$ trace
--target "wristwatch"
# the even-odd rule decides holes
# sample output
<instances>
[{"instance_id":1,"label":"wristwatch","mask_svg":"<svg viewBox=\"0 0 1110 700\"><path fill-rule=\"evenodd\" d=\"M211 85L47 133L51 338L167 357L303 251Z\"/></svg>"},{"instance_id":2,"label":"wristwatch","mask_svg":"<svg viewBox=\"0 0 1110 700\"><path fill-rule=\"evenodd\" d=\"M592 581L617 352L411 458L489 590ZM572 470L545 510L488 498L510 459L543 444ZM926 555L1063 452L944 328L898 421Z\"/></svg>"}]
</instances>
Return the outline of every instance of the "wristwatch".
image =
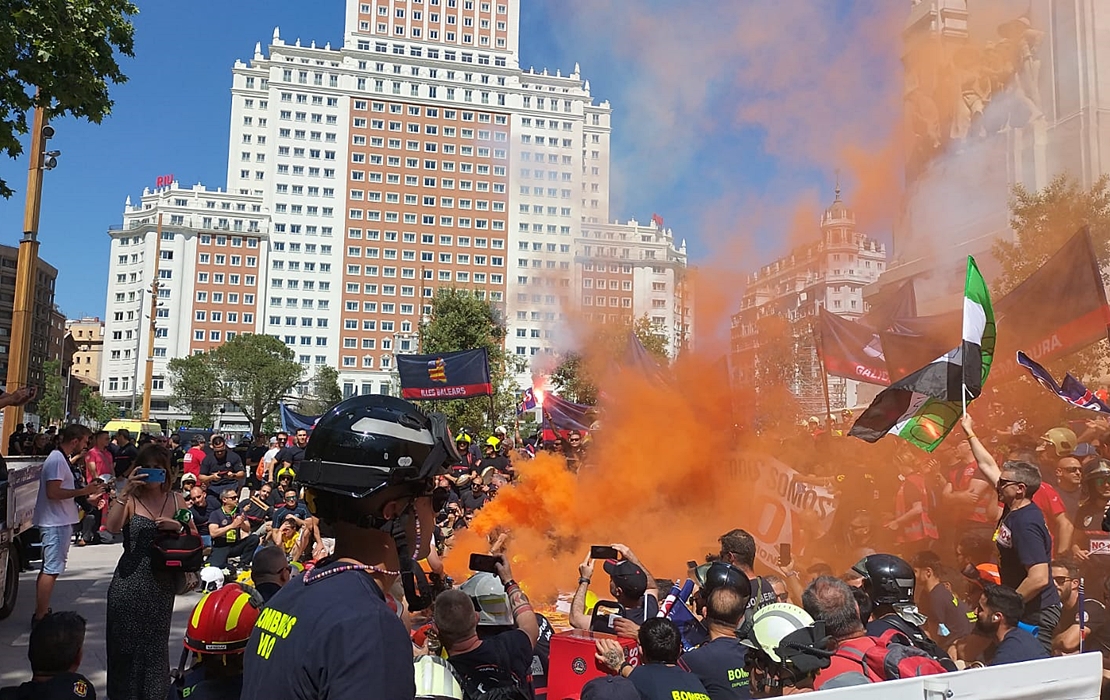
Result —
<instances>
[{"instance_id":1,"label":"wristwatch","mask_svg":"<svg viewBox=\"0 0 1110 700\"><path fill-rule=\"evenodd\" d=\"M578 584L581 585L583 584L588 585L591 583L591 578L581 577L578 580Z\"/></svg>"}]
</instances>

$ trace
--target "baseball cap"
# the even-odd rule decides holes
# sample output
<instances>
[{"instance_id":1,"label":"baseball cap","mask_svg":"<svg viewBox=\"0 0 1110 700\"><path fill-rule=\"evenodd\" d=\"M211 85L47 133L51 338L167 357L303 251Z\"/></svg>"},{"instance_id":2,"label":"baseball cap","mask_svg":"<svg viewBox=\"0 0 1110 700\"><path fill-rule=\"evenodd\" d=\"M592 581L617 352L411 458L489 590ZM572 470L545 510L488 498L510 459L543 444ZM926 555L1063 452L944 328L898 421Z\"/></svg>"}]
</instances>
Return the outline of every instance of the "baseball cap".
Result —
<instances>
[{"instance_id":1,"label":"baseball cap","mask_svg":"<svg viewBox=\"0 0 1110 700\"><path fill-rule=\"evenodd\" d=\"M641 700L641 695L632 682L623 676L602 676L591 680L583 685L580 695L581 700Z\"/></svg>"},{"instance_id":2,"label":"baseball cap","mask_svg":"<svg viewBox=\"0 0 1110 700\"><path fill-rule=\"evenodd\" d=\"M605 560L604 569L618 587L625 591L638 591L642 593L647 587L647 577L642 569L629 561Z\"/></svg>"},{"instance_id":3,"label":"baseball cap","mask_svg":"<svg viewBox=\"0 0 1110 700\"><path fill-rule=\"evenodd\" d=\"M183 475L181 479L182 483L187 482L197 482L197 476L188 472Z\"/></svg>"},{"instance_id":4,"label":"baseball cap","mask_svg":"<svg viewBox=\"0 0 1110 700\"><path fill-rule=\"evenodd\" d=\"M1085 457L1098 454L1095 446L1090 443L1079 443L1071 455L1075 457Z\"/></svg>"}]
</instances>

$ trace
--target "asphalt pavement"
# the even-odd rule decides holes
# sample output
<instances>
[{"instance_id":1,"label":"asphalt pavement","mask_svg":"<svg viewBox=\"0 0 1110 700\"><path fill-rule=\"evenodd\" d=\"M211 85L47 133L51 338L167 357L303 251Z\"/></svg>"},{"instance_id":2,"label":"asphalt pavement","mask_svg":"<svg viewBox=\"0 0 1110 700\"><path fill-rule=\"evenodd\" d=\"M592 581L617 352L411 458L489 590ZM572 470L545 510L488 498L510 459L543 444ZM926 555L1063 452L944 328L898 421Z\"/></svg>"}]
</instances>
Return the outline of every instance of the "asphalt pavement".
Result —
<instances>
[{"instance_id":1,"label":"asphalt pavement","mask_svg":"<svg viewBox=\"0 0 1110 700\"><path fill-rule=\"evenodd\" d=\"M80 670L93 684L99 697L106 697L106 650L105 633L106 599L113 572L122 550L122 544L71 547L66 573L59 577L51 601L53 611L74 610L88 620L83 660ZM31 619L34 611L37 564L36 570L24 572L20 578L19 594L14 613L5 620L0 620L0 687L18 684L30 679L30 669L27 657ZM188 616L200 596L196 592L177 597L167 653L172 667L179 663L184 632Z\"/></svg>"}]
</instances>

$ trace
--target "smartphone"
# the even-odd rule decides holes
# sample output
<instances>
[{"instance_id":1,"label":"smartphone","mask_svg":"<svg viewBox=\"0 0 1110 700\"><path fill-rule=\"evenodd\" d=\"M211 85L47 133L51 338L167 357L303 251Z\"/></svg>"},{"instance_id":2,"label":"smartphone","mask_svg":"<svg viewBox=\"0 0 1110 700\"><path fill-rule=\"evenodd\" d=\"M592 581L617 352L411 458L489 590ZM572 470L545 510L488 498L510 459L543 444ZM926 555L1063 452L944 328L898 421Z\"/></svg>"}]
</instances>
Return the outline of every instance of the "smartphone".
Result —
<instances>
[{"instance_id":1,"label":"smartphone","mask_svg":"<svg viewBox=\"0 0 1110 700\"><path fill-rule=\"evenodd\" d=\"M780 563L785 564L791 561L791 543L780 543L779 549Z\"/></svg>"},{"instance_id":2,"label":"smartphone","mask_svg":"<svg viewBox=\"0 0 1110 700\"><path fill-rule=\"evenodd\" d=\"M138 468L135 473L148 475L144 483L164 483L166 479L166 472L164 469L156 468Z\"/></svg>"},{"instance_id":3,"label":"smartphone","mask_svg":"<svg viewBox=\"0 0 1110 700\"><path fill-rule=\"evenodd\" d=\"M470 570L480 572L497 573L496 566L502 560L497 556L487 555L476 553L470 554L469 566Z\"/></svg>"},{"instance_id":4,"label":"smartphone","mask_svg":"<svg viewBox=\"0 0 1110 700\"><path fill-rule=\"evenodd\" d=\"M698 566L698 562L694 560L689 560L687 563L687 568L691 570L696 569Z\"/></svg>"},{"instance_id":5,"label":"smartphone","mask_svg":"<svg viewBox=\"0 0 1110 700\"><path fill-rule=\"evenodd\" d=\"M619 553L617 549L610 546L595 545L590 547L590 558L595 559L619 559Z\"/></svg>"}]
</instances>

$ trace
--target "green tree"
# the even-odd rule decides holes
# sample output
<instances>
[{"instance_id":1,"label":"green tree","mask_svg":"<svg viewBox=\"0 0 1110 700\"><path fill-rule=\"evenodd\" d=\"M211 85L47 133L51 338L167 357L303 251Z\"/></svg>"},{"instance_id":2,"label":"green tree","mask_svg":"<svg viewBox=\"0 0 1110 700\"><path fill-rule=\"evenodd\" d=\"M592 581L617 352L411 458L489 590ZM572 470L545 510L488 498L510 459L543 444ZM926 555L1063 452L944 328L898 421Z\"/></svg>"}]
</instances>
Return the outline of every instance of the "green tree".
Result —
<instances>
[{"instance_id":1,"label":"green tree","mask_svg":"<svg viewBox=\"0 0 1110 700\"><path fill-rule=\"evenodd\" d=\"M78 412L83 419L94 423L98 426L102 426L112 419L117 413L115 406L104 399L99 392L88 386L84 386L81 391Z\"/></svg>"},{"instance_id":2,"label":"green tree","mask_svg":"<svg viewBox=\"0 0 1110 700\"><path fill-rule=\"evenodd\" d=\"M1010 204L1013 239L996 242L992 251L1003 269L994 282L992 292L997 298L1013 289L1047 261L1054 254L1081 228L1088 227L1105 282L1107 265L1110 261L1110 176L1102 176L1087 190L1067 175L1060 175L1040 191L1030 192L1019 184L1013 188ZM1100 342L1083 350L1047 363L1047 367L1056 377L1067 372L1086 378L1103 376L1108 368L1107 343ZM1024 397L1011 392L1033 396L1041 389L1028 382L1010 382L998 388L1011 400L1020 401Z\"/></svg>"},{"instance_id":3,"label":"green tree","mask_svg":"<svg viewBox=\"0 0 1110 700\"><path fill-rule=\"evenodd\" d=\"M339 373L335 368L325 365L318 366L309 386L309 393L301 398L298 410L303 414L312 416L320 415L343 398L339 383Z\"/></svg>"},{"instance_id":4,"label":"green tree","mask_svg":"<svg viewBox=\"0 0 1110 700\"><path fill-rule=\"evenodd\" d=\"M207 353L213 365L220 387L219 395L235 406L247 419L251 426L253 434L260 434L265 419L278 411L279 405L302 378L303 367L296 362L294 352L278 339L268 335L242 334Z\"/></svg>"},{"instance_id":5,"label":"green tree","mask_svg":"<svg viewBox=\"0 0 1110 700\"><path fill-rule=\"evenodd\" d=\"M440 288L432 301L432 312L428 320L420 325L421 353L429 354L483 348L488 351L491 380L494 389L494 410L491 416L489 400L481 398L435 402L433 409L445 413L452 428L469 428L477 432L486 432L515 413L519 390L512 375L522 370L524 365L520 358L506 353L504 346L506 331L491 303L475 296L471 291L462 289Z\"/></svg>"},{"instance_id":6,"label":"green tree","mask_svg":"<svg viewBox=\"0 0 1110 700\"><path fill-rule=\"evenodd\" d=\"M1002 268L1001 274L995 279L993 292L1000 295L1007 293L1039 268L1079 230L1085 226L1089 228L1097 257L1104 267L1110 259L1110 176L1103 175L1089 190L1082 188L1074 179L1061 174L1042 190L1031 192L1017 184L1013 189L1010 203L1013 240L1000 240L995 243L993 251Z\"/></svg>"},{"instance_id":7,"label":"green tree","mask_svg":"<svg viewBox=\"0 0 1110 700\"><path fill-rule=\"evenodd\" d=\"M133 26L129 18L139 11L129 0L0 0L0 92L0 151L15 159L23 152L19 137L28 133L28 114L35 106L44 106L49 119L68 115L100 123L111 111L113 104L108 91L109 83L119 84L127 81L116 60L117 55L133 56ZM9 198L14 192L0 177L0 196Z\"/></svg>"},{"instance_id":8,"label":"green tree","mask_svg":"<svg viewBox=\"0 0 1110 700\"><path fill-rule=\"evenodd\" d=\"M222 401L220 396L221 388L214 364L208 352L171 359L167 366L173 392L172 403L191 414L190 426L195 427L208 427L213 425L216 411Z\"/></svg>"},{"instance_id":9,"label":"green tree","mask_svg":"<svg viewBox=\"0 0 1110 700\"><path fill-rule=\"evenodd\" d=\"M668 359L668 339L663 329L657 326L646 315L635 320L631 325L603 325L595 329L587 352L573 352L565 354L549 378L562 397L573 402L591 405L597 404L598 389L596 378L609 371L614 364L619 364L627 349L630 330L647 350L661 365L666 366Z\"/></svg>"},{"instance_id":10,"label":"green tree","mask_svg":"<svg viewBox=\"0 0 1110 700\"><path fill-rule=\"evenodd\" d=\"M52 424L61 421L64 416L64 385L61 370L61 362L57 360L49 360L43 363L43 368L45 387L37 405L37 411L43 424Z\"/></svg>"}]
</instances>

